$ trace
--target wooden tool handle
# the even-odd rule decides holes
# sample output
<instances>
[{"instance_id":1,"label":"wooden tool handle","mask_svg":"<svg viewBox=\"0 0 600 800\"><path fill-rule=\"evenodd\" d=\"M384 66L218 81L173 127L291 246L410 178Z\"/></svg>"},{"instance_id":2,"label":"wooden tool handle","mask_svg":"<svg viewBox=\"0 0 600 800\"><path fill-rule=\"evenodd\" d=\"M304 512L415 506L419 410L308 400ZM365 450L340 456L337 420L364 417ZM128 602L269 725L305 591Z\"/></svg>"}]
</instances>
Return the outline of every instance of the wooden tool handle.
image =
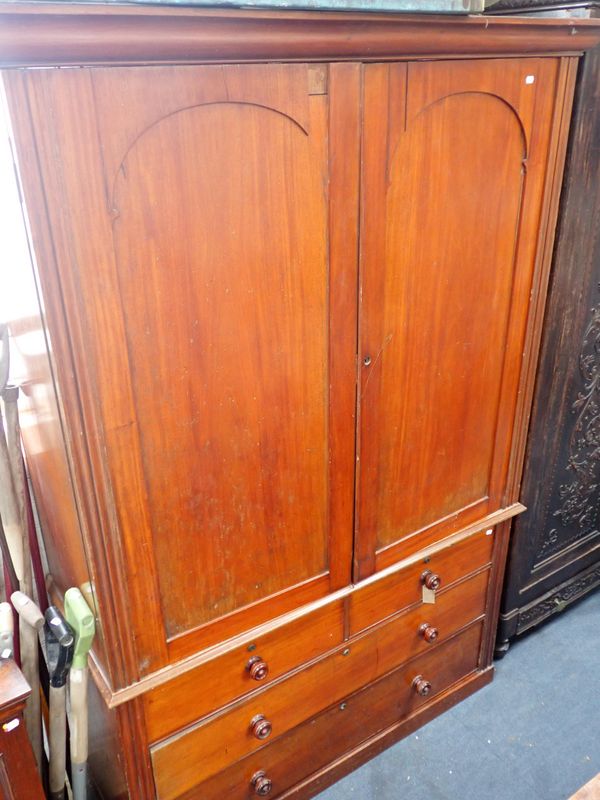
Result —
<instances>
[{"instance_id":1,"label":"wooden tool handle","mask_svg":"<svg viewBox=\"0 0 600 800\"><path fill-rule=\"evenodd\" d=\"M64 797L64 793L66 766L66 685L58 688L51 687L49 697L49 729L50 749L49 772L49 783L50 793L53 800Z\"/></svg>"},{"instance_id":2,"label":"wooden tool handle","mask_svg":"<svg viewBox=\"0 0 600 800\"><path fill-rule=\"evenodd\" d=\"M69 719L71 738L71 761L75 764L86 763L88 754L88 712L87 701L88 673L87 669L72 668L69 677L69 689L70 711Z\"/></svg>"},{"instance_id":3,"label":"wooden tool handle","mask_svg":"<svg viewBox=\"0 0 600 800\"><path fill-rule=\"evenodd\" d=\"M44 617L37 605L27 595L19 591L15 591L11 596L11 601L18 614L32 627L40 631L44 624Z\"/></svg>"}]
</instances>

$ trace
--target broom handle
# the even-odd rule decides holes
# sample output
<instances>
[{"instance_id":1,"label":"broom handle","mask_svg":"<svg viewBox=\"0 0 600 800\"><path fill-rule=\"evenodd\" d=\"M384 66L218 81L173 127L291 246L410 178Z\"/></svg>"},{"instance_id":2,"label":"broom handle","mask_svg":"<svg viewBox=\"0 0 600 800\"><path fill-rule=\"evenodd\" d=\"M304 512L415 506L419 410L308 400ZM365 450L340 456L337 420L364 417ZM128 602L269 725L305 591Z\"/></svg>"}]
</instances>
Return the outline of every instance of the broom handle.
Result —
<instances>
[{"instance_id":1,"label":"broom handle","mask_svg":"<svg viewBox=\"0 0 600 800\"><path fill-rule=\"evenodd\" d=\"M49 736L50 748L49 771L49 787L51 800L63 800L65 783L66 767L66 751L65 747L66 741L66 682L63 686L57 687L50 685L49 694Z\"/></svg>"},{"instance_id":2,"label":"broom handle","mask_svg":"<svg viewBox=\"0 0 600 800\"><path fill-rule=\"evenodd\" d=\"M9 452L2 414L0 414L0 512L2 516L6 538L15 572L20 584L23 580L23 535L18 503L15 491L10 462Z\"/></svg>"},{"instance_id":3,"label":"broom handle","mask_svg":"<svg viewBox=\"0 0 600 800\"><path fill-rule=\"evenodd\" d=\"M42 561L33 508L33 503L26 471L25 459L22 460L23 481L25 492L25 504L26 528L28 536L29 550L31 558L33 573L39 606L41 611L45 612L49 605L48 596L43 565Z\"/></svg>"},{"instance_id":4,"label":"broom handle","mask_svg":"<svg viewBox=\"0 0 600 800\"><path fill-rule=\"evenodd\" d=\"M19 579L21 589L29 595L32 593L32 576L28 545L28 539L25 523L25 509L20 434L17 410L17 400L18 390L14 387L7 387L2 394L7 429L5 434L0 413L0 485L2 492L0 503L5 512L4 522L5 534L16 574ZM39 641L38 629L30 626L20 614L19 625L19 634L22 671L32 690L24 708L24 719L38 768L41 774L42 764L42 744L41 711L38 654Z\"/></svg>"},{"instance_id":5,"label":"broom handle","mask_svg":"<svg viewBox=\"0 0 600 800\"><path fill-rule=\"evenodd\" d=\"M40 693L38 656L39 638L38 633L44 623L44 618L39 609L28 596L18 590L11 595L11 601L19 616L19 624L21 651L22 671L32 689L31 693L24 710L24 717L33 751L40 771L42 766L42 746Z\"/></svg>"},{"instance_id":6,"label":"broom handle","mask_svg":"<svg viewBox=\"0 0 600 800\"><path fill-rule=\"evenodd\" d=\"M87 701L88 679L88 668L72 668L69 675L70 721L70 741L72 785L74 800L86 800L87 794L88 727L88 706Z\"/></svg>"}]
</instances>

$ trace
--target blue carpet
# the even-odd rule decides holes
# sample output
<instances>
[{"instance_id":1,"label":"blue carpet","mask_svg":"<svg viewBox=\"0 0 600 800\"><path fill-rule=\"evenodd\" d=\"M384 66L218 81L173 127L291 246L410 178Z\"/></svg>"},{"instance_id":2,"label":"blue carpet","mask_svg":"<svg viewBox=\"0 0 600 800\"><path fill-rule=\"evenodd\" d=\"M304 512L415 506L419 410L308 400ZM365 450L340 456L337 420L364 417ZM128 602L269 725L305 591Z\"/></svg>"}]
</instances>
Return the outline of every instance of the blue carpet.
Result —
<instances>
[{"instance_id":1,"label":"blue carpet","mask_svg":"<svg viewBox=\"0 0 600 800\"><path fill-rule=\"evenodd\" d=\"M505 658L496 663L496 673L491 684L368 763L319 795L319 800L442 800L565 800L600 771L600 592L596 592L511 646Z\"/></svg>"}]
</instances>

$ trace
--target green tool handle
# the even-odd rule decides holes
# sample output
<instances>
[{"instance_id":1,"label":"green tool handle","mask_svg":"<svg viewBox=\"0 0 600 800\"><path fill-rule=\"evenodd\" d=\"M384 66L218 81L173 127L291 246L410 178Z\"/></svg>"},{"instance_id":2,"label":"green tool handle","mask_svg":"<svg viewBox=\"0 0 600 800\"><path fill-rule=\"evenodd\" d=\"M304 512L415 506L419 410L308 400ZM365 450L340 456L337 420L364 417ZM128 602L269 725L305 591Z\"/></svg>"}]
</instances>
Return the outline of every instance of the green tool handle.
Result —
<instances>
[{"instance_id":1,"label":"green tool handle","mask_svg":"<svg viewBox=\"0 0 600 800\"><path fill-rule=\"evenodd\" d=\"M66 621L73 629L75 633L75 639L72 669L82 669L86 667L88 654L93 642L95 631L95 625L94 616L78 587L72 587L65 592L64 603Z\"/></svg>"}]
</instances>

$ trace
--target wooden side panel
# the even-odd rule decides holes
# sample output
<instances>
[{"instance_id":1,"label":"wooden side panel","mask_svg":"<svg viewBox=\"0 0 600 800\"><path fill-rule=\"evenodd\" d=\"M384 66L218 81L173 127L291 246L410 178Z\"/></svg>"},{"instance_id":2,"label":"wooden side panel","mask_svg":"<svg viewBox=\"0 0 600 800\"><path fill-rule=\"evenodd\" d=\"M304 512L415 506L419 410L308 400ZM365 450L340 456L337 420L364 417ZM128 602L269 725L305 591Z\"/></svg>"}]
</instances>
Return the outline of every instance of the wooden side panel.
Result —
<instances>
[{"instance_id":1,"label":"wooden side panel","mask_svg":"<svg viewBox=\"0 0 600 800\"><path fill-rule=\"evenodd\" d=\"M11 339L11 359L10 382L23 388L20 393L20 423L42 526L48 540L48 556L54 580L63 592L72 585L78 585L89 580L81 541L68 469L55 388L47 348L47 341L37 294L27 238L26 224L22 212L10 146L8 122L0 112L0 171L2 190L2 204L0 218L2 269L2 295L0 303L0 320L9 324Z\"/></svg>"},{"instance_id":2,"label":"wooden side panel","mask_svg":"<svg viewBox=\"0 0 600 800\"><path fill-rule=\"evenodd\" d=\"M365 89L360 335L361 375L360 473L359 477L357 574L364 575L502 506L535 255L557 73L557 59L513 59L502 61L366 66Z\"/></svg>"},{"instance_id":3,"label":"wooden side panel","mask_svg":"<svg viewBox=\"0 0 600 800\"><path fill-rule=\"evenodd\" d=\"M30 247L25 209L21 202L21 189L11 141L11 128L2 97L0 101L0 182L2 189L0 200L0 320L8 324L11 338L10 383L19 386L19 419L28 472L30 476L41 527L49 570L56 588L61 595L70 587L78 586L84 589L94 586L92 562L84 546L82 531L83 524L75 497L71 465L67 453L62 402L56 384L53 344L47 329L47 309L36 286L36 266ZM101 628L93 646L98 657L107 665Z\"/></svg>"},{"instance_id":4,"label":"wooden side panel","mask_svg":"<svg viewBox=\"0 0 600 800\"><path fill-rule=\"evenodd\" d=\"M90 747L88 761L93 782L99 791L101 797L113 800L126 800L130 797L136 797L136 786L128 787L126 779L127 750L131 750L131 743L121 736L122 729L119 723L119 716L126 717L125 709L109 709L94 682L90 679L88 690L89 714L89 737ZM140 774L139 781L144 782Z\"/></svg>"},{"instance_id":5,"label":"wooden side panel","mask_svg":"<svg viewBox=\"0 0 600 800\"><path fill-rule=\"evenodd\" d=\"M127 588L141 673L215 642L346 584L350 575L354 448L352 436L354 405L356 246L358 155L358 66L257 65L252 66L35 71L24 76L46 192L55 199L48 210L88 431L88 443L112 534L106 540L124 562L119 591ZM330 147L346 156L330 170ZM349 319L351 336L341 334Z\"/></svg>"}]
</instances>

